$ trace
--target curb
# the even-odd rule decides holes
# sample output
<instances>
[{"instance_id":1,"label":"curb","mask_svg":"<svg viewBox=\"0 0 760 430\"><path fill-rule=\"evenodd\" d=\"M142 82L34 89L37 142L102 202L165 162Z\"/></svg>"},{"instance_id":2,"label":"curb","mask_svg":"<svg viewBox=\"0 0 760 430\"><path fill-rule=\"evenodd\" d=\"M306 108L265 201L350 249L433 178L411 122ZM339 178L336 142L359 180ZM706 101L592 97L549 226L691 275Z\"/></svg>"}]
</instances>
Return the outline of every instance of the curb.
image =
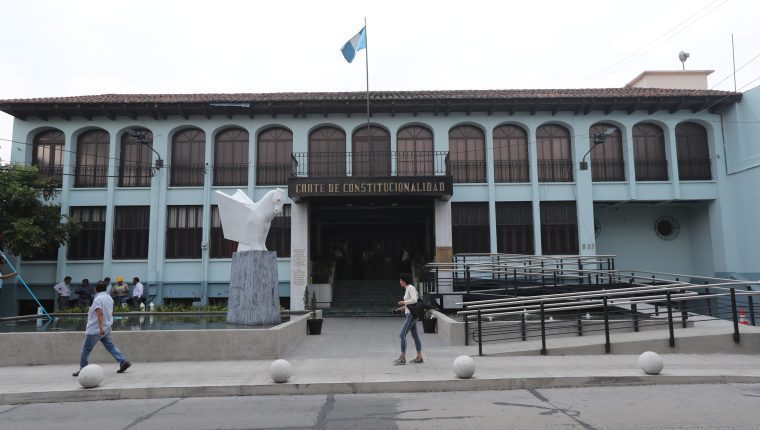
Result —
<instances>
[{"instance_id":1,"label":"curb","mask_svg":"<svg viewBox=\"0 0 760 430\"><path fill-rule=\"evenodd\" d=\"M528 389L623 386L705 384L760 383L760 376L726 375L704 376L650 375L613 377L607 376L502 378L430 380L412 381L331 383L295 383L221 386L217 385L198 386L112 388L78 389L77 390L9 393L0 393L0 405L96 401L107 400L212 397L276 395L313 395L435 392Z\"/></svg>"}]
</instances>

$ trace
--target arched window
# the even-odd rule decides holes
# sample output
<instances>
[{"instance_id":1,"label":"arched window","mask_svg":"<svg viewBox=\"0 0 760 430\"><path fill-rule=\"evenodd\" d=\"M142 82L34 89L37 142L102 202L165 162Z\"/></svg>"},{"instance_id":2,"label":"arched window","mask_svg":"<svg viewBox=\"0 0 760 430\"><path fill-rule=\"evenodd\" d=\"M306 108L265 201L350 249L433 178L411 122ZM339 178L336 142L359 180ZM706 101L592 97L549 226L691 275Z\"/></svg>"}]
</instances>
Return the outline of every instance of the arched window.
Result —
<instances>
[{"instance_id":1,"label":"arched window","mask_svg":"<svg viewBox=\"0 0 760 430\"><path fill-rule=\"evenodd\" d=\"M92 130L82 134L78 137L75 176L75 187L106 187L107 183L109 159L109 149L110 137L109 133L103 130Z\"/></svg>"},{"instance_id":2,"label":"arched window","mask_svg":"<svg viewBox=\"0 0 760 430\"><path fill-rule=\"evenodd\" d=\"M685 122L678 125L676 129L676 138L679 180L711 180L711 166L707 136L707 132L704 127L698 124L689 122Z\"/></svg>"},{"instance_id":3,"label":"arched window","mask_svg":"<svg viewBox=\"0 0 760 430\"><path fill-rule=\"evenodd\" d=\"M592 180L596 182L607 181L621 181L625 180L621 132L618 128L610 124L600 123L592 126L589 130L589 137L591 148L590 156L591 160L592 176ZM605 133L610 129L614 130L608 134L600 140L599 136L605 136ZM595 136L598 142L603 140L603 143L595 144Z\"/></svg>"},{"instance_id":4,"label":"arched window","mask_svg":"<svg viewBox=\"0 0 760 430\"><path fill-rule=\"evenodd\" d=\"M449 155L454 182L463 183L475 183L486 182L485 155L485 137L483 131L476 127L468 125L464 125L453 128L449 132Z\"/></svg>"},{"instance_id":5,"label":"arched window","mask_svg":"<svg viewBox=\"0 0 760 430\"><path fill-rule=\"evenodd\" d=\"M119 187L149 187L151 183L152 171L152 152L153 136L151 132L145 129L137 129L123 134L121 140L119 172Z\"/></svg>"},{"instance_id":6,"label":"arched window","mask_svg":"<svg viewBox=\"0 0 760 430\"><path fill-rule=\"evenodd\" d=\"M314 177L340 177L346 175L346 136L344 131L336 127L328 126L324 126L311 132L309 139L309 176Z\"/></svg>"},{"instance_id":7,"label":"arched window","mask_svg":"<svg viewBox=\"0 0 760 430\"><path fill-rule=\"evenodd\" d=\"M246 130L239 128L231 128L220 132L216 136L214 150L214 170L213 185L218 186L246 186L248 182L249 135Z\"/></svg>"},{"instance_id":8,"label":"arched window","mask_svg":"<svg viewBox=\"0 0 760 430\"><path fill-rule=\"evenodd\" d=\"M352 162L353 176L367 176L374 177L391 175L391 164L390 135L385 129L375 126L361 127L354 132L352 139Z\"/></svg>"},{"instance_id":9,"label":"arched window","mask_svg":"<svg viewBox=\"0 0 760 430\"><path fill-rule=\"evenodd\" d=\"M49 177L54 179L60 184L62 180L63 168L63 154L65 143L64 133L59 130L55 129L38 133L34 138L33 142L32 165L37 166L40 176Z\"/></svg>"},{"instance_id":10,"label":"arched window","mask_svg":"<svg viewBox=\"0 0 760 430\"><path fill-rule=\"evenodd\" d=\"M291 131L281 127L273 127L261 132L258 137L257 148L257 185L275 185L286 184L291 168L291 159L293 143L293 135Z\"/></svg>"},{"instance_id":11,"label":"arched window","mask_svg":"<svg viewBox=\"0 0 760 430\"><path fill-rule=\"evenodd\" d=\"M527 134L522 128L512 125L505 125L494 128L493 133L495 182L499 183L510 182L529 182L529 164Z\"/></svg>"},{"instance_id":12,"label":"arched window","mask_svg":"<svg viewBox=\"0 0 760 430\"><path fill-rule=\"evenodd\" d=\"M171 171L170 186L203 186L205 174L205 132L199 129L191 128L179 131L172 138Z\"/></svg>"},{"instance_id":13,"label":"arched window","mask_svg":"<svg viewBox=\"0 0 760 430\"><path fill-rule=\"evenodd\" d=\"M633 130L635 171L637 181L655 181L668 179L667 166L664 143L664 135L662 129L657 125L645 123L641 123L634 126Z\"/></svg>"},{"instance_id":14,"label":"arched window","mask_svg":"<svg viewBox=\"0 0 760 430\"><path fill-rule=\"evenodd\" d=\"M571 182L573 178L572 160L570 138L569 131L564 127L557 125L545 125L538 128L536 133L538 168L538 178L540 182Z\"/></svg>"},{"instance_id":15,"label":"arched window","mask_svg":"<svg viewBox=\"0 0 760 430\"><path fill-rule=\"evenodd\" d=\"M405 127L399 130L397 136L397 176L432 176L434 172L433 134L429 129L424 127L415 125Z\"/></svg>"}]
</instances>

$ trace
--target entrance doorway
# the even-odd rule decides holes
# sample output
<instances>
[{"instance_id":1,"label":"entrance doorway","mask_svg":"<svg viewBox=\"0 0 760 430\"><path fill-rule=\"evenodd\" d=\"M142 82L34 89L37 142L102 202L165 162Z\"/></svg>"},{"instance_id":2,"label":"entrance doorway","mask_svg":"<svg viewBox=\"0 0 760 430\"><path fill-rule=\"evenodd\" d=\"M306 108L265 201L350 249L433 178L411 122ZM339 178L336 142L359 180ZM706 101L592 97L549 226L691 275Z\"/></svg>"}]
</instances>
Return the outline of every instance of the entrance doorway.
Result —
<instances>
[{"instance_id":1,"label":"entrance doorway","mask_svg":"<svg viewBox=\"0 0 760 430\"><path fill-rule=\"evenodd\" d=\"M310 253L318 266L330 265L334 262L336 266L335 280L396 280L400 272L411 272L413 260L429 261L435 251L433 199L416 199L412 200L365 198L347 199L322 199L318 202L312 202L310 208Z\"/></svg>"}]
</instances>

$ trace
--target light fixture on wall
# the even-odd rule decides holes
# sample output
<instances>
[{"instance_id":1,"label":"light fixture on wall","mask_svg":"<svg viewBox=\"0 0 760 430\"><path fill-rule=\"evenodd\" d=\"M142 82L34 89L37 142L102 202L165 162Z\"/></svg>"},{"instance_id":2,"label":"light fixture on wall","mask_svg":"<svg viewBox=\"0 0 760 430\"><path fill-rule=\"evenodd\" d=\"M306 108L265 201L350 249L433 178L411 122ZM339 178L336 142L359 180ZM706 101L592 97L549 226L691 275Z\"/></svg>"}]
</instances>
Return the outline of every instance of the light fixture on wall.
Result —
<instances>
[{"instance_id":1,"label":"light fixture on wall","mask_svg":"<svg viewBox=\"0 0 760 430\"><path fill-rule=\"evenodd\" d=\"M613 127L609 127L605 132L600 134L596 133L592 134L592 146L583 156L579 166L580 170L588 170L588 163L586 160L586 156L588 156L593 149L598 145L605 143L608 137L612 135L617 129Z\"/></svg>"},{"instance_id":2,"label":"light fixture on wall","mask_svg":"<svg viewBox=\"0 0 760 430\"><path fill-rule=\"evenodd\" d=\"M127 131L126 130L126 134L133 138L139 143L147 146L156 154L157 158L156 162L155 169L158 170L163 167L163 161L159 153L153 148L152 143L152 138L148 138L148 131L143 129L139 130L132 129Z\"/></svg>"}]
</instances>

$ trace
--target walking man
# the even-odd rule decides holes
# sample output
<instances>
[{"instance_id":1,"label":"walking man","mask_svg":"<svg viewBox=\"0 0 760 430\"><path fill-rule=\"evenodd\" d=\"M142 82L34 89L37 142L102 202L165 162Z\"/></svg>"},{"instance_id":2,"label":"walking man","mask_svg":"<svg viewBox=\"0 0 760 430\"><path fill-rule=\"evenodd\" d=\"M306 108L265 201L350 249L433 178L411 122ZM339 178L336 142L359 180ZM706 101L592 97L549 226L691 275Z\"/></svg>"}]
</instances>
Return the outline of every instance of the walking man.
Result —
<instances>
[{"instance_id":1,"label":"walking man","mask_svg":"<svg viewBox=\"0 0 760 430\"><path fill-rule=\"evenodd\" d=\"M72 376L78 376L81 369L88 365L88 358L90 353L99 340L106 349L120 365L116 373L123 373L132 365L124 355L114 344L112 338L111 328L113 321L113 299L106 293L107 285L99 281L96 286L96 295L89 309L84 341L82 347L80 362L80 369L74 372Z\"/></svg>"},{"instance_id":2,"label":"walking man","mask_svg":"<svg viewBox=\"0 0 760 430\"><path fill-rule=\"evenodd\" d=\"M63 310L67 309L69 304L70 298L70 287L72 278L70 276L66 276L63 282L59 282L53 287L56 292L58 296L58 309Z\"/></svg>"},{"instance_id":3,"label":"walking man","mask_svg":"<svg viewBox=\"0 0 760 430\"><path fill-rule=\"evenodd\" d=\"M404 299L398 302L401 307L396 310L405 312L405 319L399 335L400 339L400 343L401 353L398 359L394 360L395 365L406 365L406 339L407 333L411 332L415 345L417 354L415 359L411 360L412 363L423 363L422 352L422 345L416 327L416 318L406 306L416 304L418 300L418 294L416 289L412 284L412 276L408 273L401 273L399 276L399 284L405 290Z\"/></svg>"}]
</instances>

